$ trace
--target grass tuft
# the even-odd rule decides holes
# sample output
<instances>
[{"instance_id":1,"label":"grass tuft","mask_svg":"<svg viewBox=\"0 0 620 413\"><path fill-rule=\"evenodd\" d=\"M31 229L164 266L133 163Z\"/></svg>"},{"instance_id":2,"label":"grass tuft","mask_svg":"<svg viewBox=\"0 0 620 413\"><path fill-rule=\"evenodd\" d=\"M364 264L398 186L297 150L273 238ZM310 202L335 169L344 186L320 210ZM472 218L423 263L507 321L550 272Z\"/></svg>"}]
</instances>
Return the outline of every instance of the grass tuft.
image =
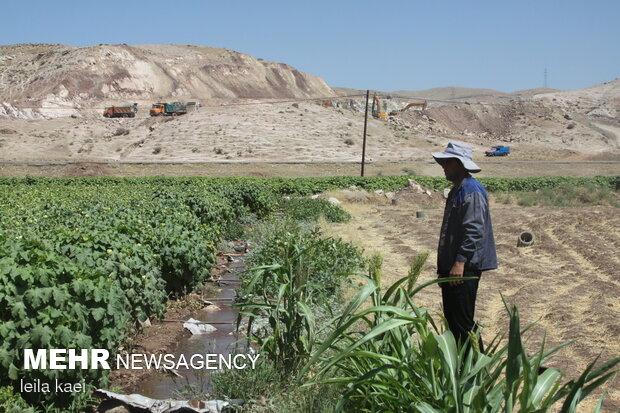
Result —
<instances>
[{"instance_id":1,"label":"grass tuft","mask_svg":"<svg viewBox=\"0 0 620 413\"><path fill-rule=\"evenodd\" d=\"M534 191L525 191L498 193L496 196L497 201L504 204L515 204L521 206L544 206L567 207L575 207L591 205L608 205L616 207L620 206L620 199L617 191L608 186L604 186L593 183L586 183L578 185L565 183L553 188L544 188Z\"/></svg>"}]
</instances>

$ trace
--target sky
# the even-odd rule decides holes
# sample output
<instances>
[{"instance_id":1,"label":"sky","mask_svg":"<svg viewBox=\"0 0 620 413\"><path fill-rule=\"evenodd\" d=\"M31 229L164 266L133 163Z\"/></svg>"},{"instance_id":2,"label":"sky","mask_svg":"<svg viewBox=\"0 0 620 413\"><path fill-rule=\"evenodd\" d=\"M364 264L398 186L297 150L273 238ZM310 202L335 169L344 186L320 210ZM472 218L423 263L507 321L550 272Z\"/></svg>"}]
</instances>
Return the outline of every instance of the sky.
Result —
<instances>
[{"instance_id":1,"label":"sky","mask_svg":"<svg viewBox=\"0 0 620 413\"><path fill-rule=\"evenodd\" d=\"M543 86L546 67L548 87L563 89L583 88L620 77L620 0L518 0L368 1L364 0L258 1L157 0L141 1L4 0L0 9L0 43L58 43L81 46L103 43L152 44L194 44L228 48L268 60L284 62L304 71L320 76L332 86L379 90L417 90L435 87L456 86L497 89L506 92Z\"/></svg>"}]
</instances>

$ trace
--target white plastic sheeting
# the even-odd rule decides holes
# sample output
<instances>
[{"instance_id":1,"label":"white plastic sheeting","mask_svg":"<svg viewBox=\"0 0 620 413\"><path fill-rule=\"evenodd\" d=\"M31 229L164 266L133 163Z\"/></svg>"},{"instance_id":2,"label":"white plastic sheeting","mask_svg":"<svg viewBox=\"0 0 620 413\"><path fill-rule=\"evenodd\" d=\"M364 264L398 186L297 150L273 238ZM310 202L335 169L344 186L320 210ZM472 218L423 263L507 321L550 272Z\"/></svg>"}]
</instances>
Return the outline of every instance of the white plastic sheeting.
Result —
<instances>
[{"instance_id":1,"label":"white plastic sheeting","mask_svg":"<svg viewBox=\"0 0 620 413\"><path fill-rule=\"evenodd\" d=\"M202 334L209 333L213 332L217 330L214 326L211 325L192 318L191 318L184 322L183 327L191 332L192 335Z\"/></svg>"},{"instance_id":2,"label":"white plastic sheeting","mask_svg":"<svg viewBox=\"0 0 620 413\"><path fill-rule=\"evenodd\" d=\"M118 401L130 407L141 409L154 413L194 412L199 413L220 413L226 408L231 406L227 401L215 400L203 401L199 400L181 401L169 399L163 400L153 399L137 394L125 395L112 392L106 390L98 389L98 393L110 399Z\"/></svg>"}]
</instances>

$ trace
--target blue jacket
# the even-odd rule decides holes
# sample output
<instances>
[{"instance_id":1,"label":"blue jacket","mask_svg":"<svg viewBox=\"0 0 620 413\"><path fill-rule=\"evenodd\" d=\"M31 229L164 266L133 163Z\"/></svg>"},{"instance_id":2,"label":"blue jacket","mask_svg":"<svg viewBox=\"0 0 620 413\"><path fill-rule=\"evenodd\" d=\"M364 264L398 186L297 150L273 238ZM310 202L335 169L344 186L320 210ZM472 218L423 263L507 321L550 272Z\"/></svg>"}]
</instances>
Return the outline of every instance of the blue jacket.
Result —
<instances>
[{"instance_id":1,"label":"blue jacket","mask_svg":"<svg viewBox=\"0 0 620 413\"><path fill-rule=\"evenodd\" d=\"M482 271L494 269L498 266L487 192L480 182L468 175L458 187L454 187L450 192L445 207L438 248L437 271L438 275L448 275L455 261L465 262L465 271Z\"/></svg>"}]
</instances>

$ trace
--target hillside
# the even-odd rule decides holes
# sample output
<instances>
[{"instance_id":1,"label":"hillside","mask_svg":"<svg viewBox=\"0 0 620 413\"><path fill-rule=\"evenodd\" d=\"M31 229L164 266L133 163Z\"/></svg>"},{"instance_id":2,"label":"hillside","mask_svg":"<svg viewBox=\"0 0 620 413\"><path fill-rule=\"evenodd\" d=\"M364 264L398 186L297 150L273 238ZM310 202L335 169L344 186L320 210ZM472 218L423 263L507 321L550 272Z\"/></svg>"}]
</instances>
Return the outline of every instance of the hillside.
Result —
<instances>
[{"instance_id":1,"label":"hillside","mask_svg":"<svg viewBox=\"0 0 620 413\"><path fill-rule=\"evenodd\" d=\"M330 87L318 77L300 72L287 64L266 62L231 50L192 46L147 46L105 45L81 48L56 45L0 46L0 163L92 162L164 162L168 163L207 162L356 162L360 158L364 117L364 99L358 90ZM513 148L510 160L588 160L617 161L620 157L620 79L591 87L570 91L532 89L508 94L487 89L445 88L381 94L387 112L392 112L387 121L371 118L369 122L367 155L370 162L415 162L427 160L429 152L444 146L448 140L461 140L473 144L479 160L488 146L506 143ZM197 100L203 104L197 111L180 117L150 118L148 110L154 101ZM107 119L102 116L103 106L135 101L140 105L136 117L131 119ZM412 99L401 94L429 99L427 109L414 108L400 112ZM300 101L320 97L315 101Z\"/></svg>"},{"instance_id":2,"label":"hillside","mask_svg":"<svg viewBox=\"0 0 620 413\"><path fill-rule=\"evenodd\" d=\"M454 86L452 87L441 87L419 90L404 90L383 91L377 92L383 95L390 96L399 96L405 98L418 98L432 100L454 100L473 99L477 100L484 99L492 99L506 97L510 96L510 94L491 89L459 87ZM340 96L355 94L364 94L365 90L343 87L333 87L333 90Z\"/></svg>"},{"instance_id":3,"label":"hillside","mask_svg":"<svg viewBox=\"0 0 620 413\"><path fill-rule=\"evenodd\" d=\"M471 99L479 100L482 99L494 99L508 96L510 94L491 89L472 88L460 87L440 87L436 88L421 90L397 90L388 93L392 94L407 97L422 98L432 100L448 100Z\"/></svg>"},{"instance_id":4,"label":"hillside","mask_svg":"<svg viewBox=\"0 0 620 413\"><path fill-rule=\"evenodd\" d=\"M334 95L332 89L320 78L301 72L287 64L262 61L251 56L230 50L208 47L185 45L150 45L146 46L106 45L79 47L59 45L17 45L0 47L0 113L28 116L34 113L19 108L48 108L40 113L51 116L67 113L53 108L89 107L94 105L119 104L127 101L145 103L163 99L193 100L251 98L302 98Z\"/></svg>"},{"instance_id":5,"label":"hillside","mask_svg":"<svg viewBox=\"0 0 620 413\"><path fill-rule=\"evenodd\" d=\"M473 144L489 145L503 142L528 148L528 157L545 158L577 152L604 159L616 159L620 145L620 80L616 80L584 89L565 91L551 89L534 89L519 91L508 94L485 89L455 88L454 99L438 102L431 99L446 99L452 88L442 88L416 92L408 92L408 95L430 99L427 111L408 111L394 117L394 121L408 125L421 134L458 137ZM398 102L393 99L386 105L391 109Z\"/></svg>"}]
</instances>

